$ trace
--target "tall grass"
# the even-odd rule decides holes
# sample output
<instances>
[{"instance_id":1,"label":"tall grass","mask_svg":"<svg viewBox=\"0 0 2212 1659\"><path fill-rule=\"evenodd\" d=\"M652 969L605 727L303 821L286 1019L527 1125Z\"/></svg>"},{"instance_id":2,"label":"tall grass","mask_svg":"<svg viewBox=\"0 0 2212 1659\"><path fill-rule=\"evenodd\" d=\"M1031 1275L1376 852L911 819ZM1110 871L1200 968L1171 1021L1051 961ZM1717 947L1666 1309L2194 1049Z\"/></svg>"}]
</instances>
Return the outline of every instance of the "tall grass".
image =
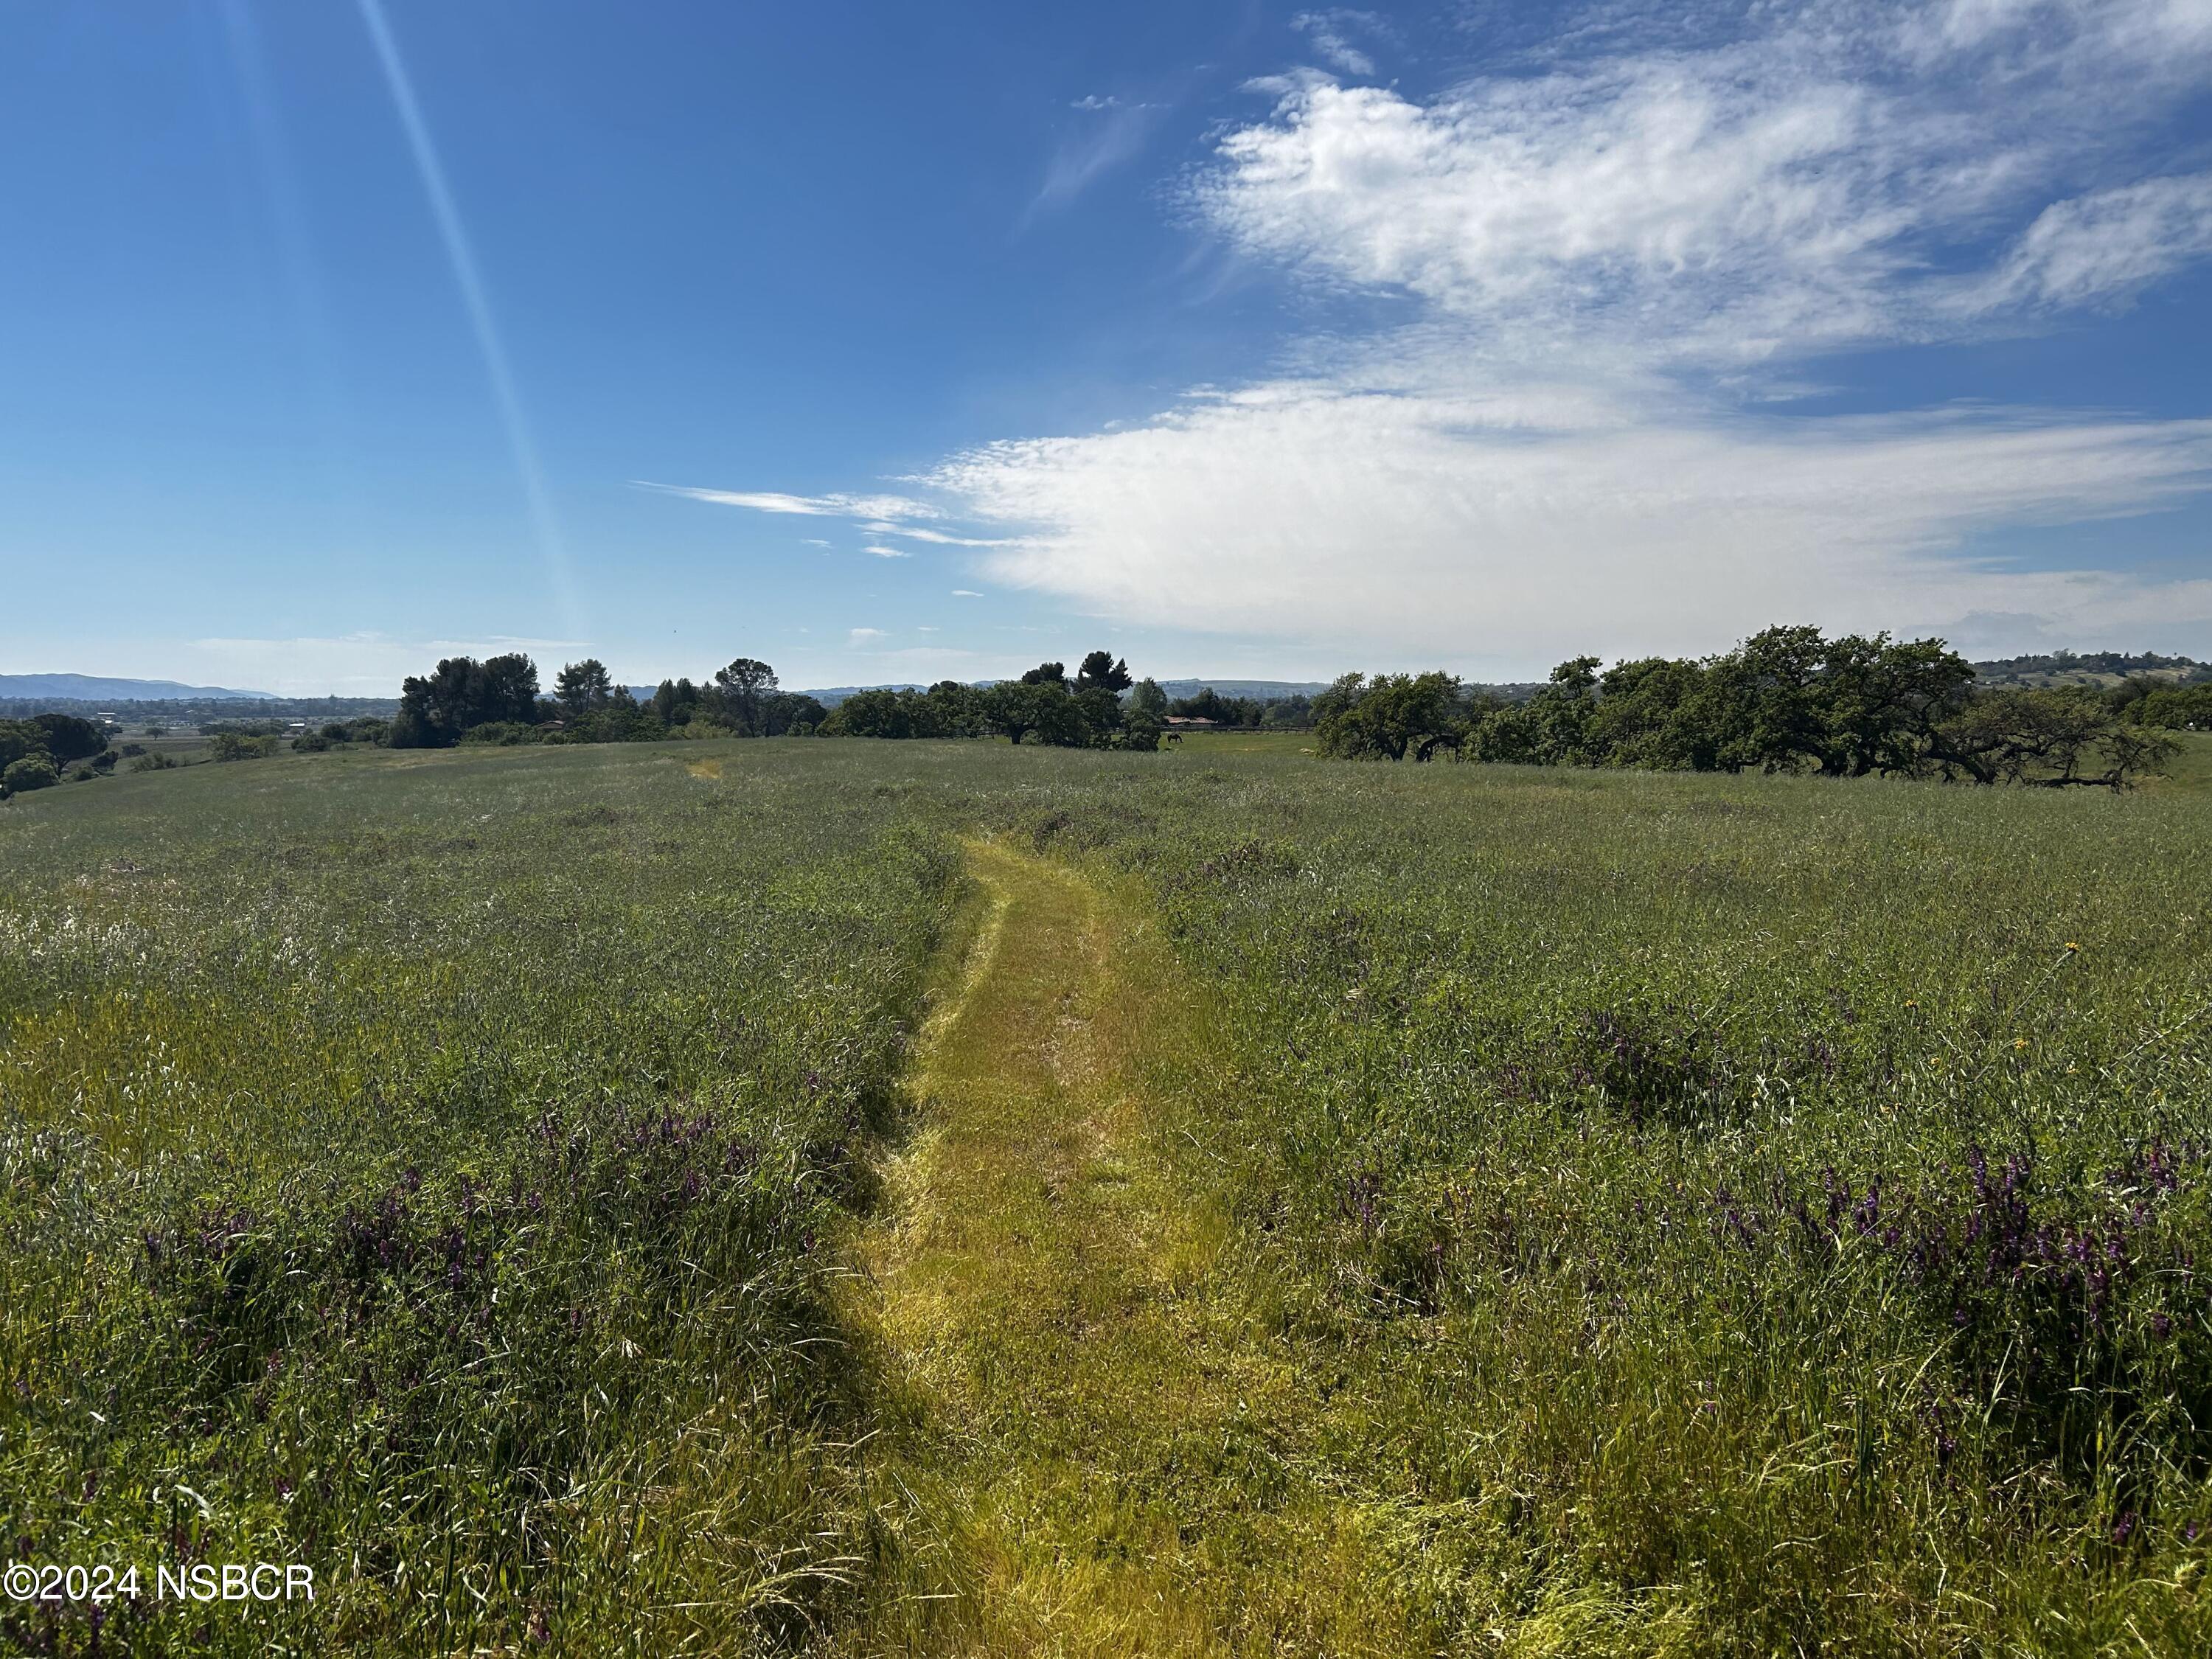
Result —
<instances>
[{"instance_id":1,"label":"tall grass","mask_svg":"<svg viewBox=\"0 0 2212 1659\"><path fill-rule=\"evenodd\" d=\"M1204 1064L1162 1066L1154 1085L1185 1172L1237 1217L1255 1320L1328 1401L1323 1432L1241 1449L1262 1490L1273 1457L1346 1494L1420 1646L1462 1652L2187 1652L2212 1646L2197 1581L2212 1539L2212 1291L2195 1256L2212 1238L2212 861L2200 791L2092 799L1896 784L1324 765L1289 752L1120 757L949 744L788 743L485 755L308 757L88 785L0 814L0 1495L21 1555L311 1559L332 1588L313 1611L173 1613L104 1647L420 1651L541 1639L571 1651L805 1645L877 1587L869 1391L830 1313L831 1218L863 1194L855 1145L883 1120L956 873L946 833L980 827L1141 883L1219 1018ZM12 1613L18 1642L88 1652L88 1624Z\"/></svg>"},{"instance_id":2,"label":"tall grass","mask_svg":"<svg viewBox=\"0 0 2212 1659\"><path fill-rule=\"evenodd\" d=\"M313 1607L0 1607L9 1639L33 1652L436 1651L529 1642L578 1651L661 1653L702 1637L738 1648L801 1632L842 1595L866 1548L856 1395L829 1303L828 1220L856 1178L855 1138L883 1115L954 866L945 851L826 750L794 766L748 766L750 750L705 780L663 751L279 763L119 780L0 818L0 1504L17 1558L158 1563L299 1560L319 1573Z\"/></svg>"},{"instance_id":3,"label":"tall grass","mask_svg":"<svg viewBox=\"0 0 2212 1659\"><path fill-rule=\"evenodd\" d=\"M1364 1490L1410 1580L1428 1587L1439 1644L1613 1651L2203 1651L2212 1632L2196 1587L2212 1525L2212 1286L2196 1255L2212 1242L2212 861L2201 797L2081 800L1930 787L1459 769L1322 768L1223 758L1203 771L1001 804L1007 822L1145 872L1185 954L1230 1000L1218 1043L1231 1076L1202 1090L1186 1124L1194 1176L1224 1185L1284 1285L1275 1316L1342 1376L1342 1478Z\"/></svg>"}]
</instances>

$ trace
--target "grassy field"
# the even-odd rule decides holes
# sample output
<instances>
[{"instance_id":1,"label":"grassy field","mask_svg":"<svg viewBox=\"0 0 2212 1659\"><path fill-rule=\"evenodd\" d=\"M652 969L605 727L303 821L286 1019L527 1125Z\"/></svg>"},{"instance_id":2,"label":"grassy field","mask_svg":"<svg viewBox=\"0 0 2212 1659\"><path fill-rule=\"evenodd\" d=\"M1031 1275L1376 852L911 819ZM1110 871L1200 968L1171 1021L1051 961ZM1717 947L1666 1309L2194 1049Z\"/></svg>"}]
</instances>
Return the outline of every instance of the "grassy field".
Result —
<instances>
[{"instance_id":1,"label":"grassy field","mask_svg":"<svg viewBox=\"0 0 2212 1659\"><path fill-rule=\"evenodd\" d=\"M1314 732L1296 730L1230 729L1183 734L1165 750L1169 754L1203 759L1230 755L1264 755L1286 757L1301 754L1312 755L1317 744Z\"/></svg>"},{"instance_id":2,"label":"grassy field","mask_svg":"<svg viewBox=\"0 0 2212 1659\"><path fill-rule=\"evenodd\" d=\"M2173 732L2180 748L2167 768L2166 775L2148 780L2143 787L2151 793L2212 792L2212 732Z\"/></svg>"},{"instance_id":3,"label":"grassy field","mask_svg":"<svg viewBox=\"0 0 2212 1659\"><path fill-rule=\"evenodd\" d=\"M0 1233L10 1292L0 1314L0 1497L23 1558L307 1559L331 1588L312 1610L114 1612L100 1651L749 1650L1429 1653L2189 1653L2212 1646L2199 1577L2212 1542L2212 1293L2194 1258L2212 1239L2212 878L2202 738L2170 781L2133 796L1312 761L1274 734L1209 734L1161 757L853 740L298 757L114 780L25 798L0 814ZM7 1610L22 1645L90 1652L85 1617Z\"/></svg>"},{"instance_id":4,"label":"grassy field","mask_svg":"<svg viewBox=\"0 0 2212 1659\"><path fill-rule=\"evenodd\" d=\"M1500 771L1230 768L1054 826L1046 839L1146 873L1186 962L1227 996L1219 1042L1231 1079L1187 1096L1190 1178L1215 1182L1284 1287L1280 1328L1334 1360L1343 1486L1361 1492L1409 1583L1431 1585L1434 1645L1636 1651L2013 1651L2199 1650L2209 1310L2193 1253L2203 1240L2212 879L2197 798L2077 799L1763 781Z\"/></svg>"},{"instance_id":5,"label":"grassy field","mask_svg":"<svg viewBox=\"0 0 2212 1659\"><path fill-rule=\"evenodd\" d=\"M309 1562L324 1586L312 1609L114 1604L105 1628L43 1608L0 1607L6 1633L31 1651L429 1651L534 1640L576 1651L664 1653L699 1637L743 1648L831 1606L865 1546L852 1381L830 1308L836 1264L820 1244L862 1171L854 1146L886 1111L955 866L941 842L916 835L857 752L821 746L743 773L665 750L304 757L148 775L54 791L0 815L1 1226L8 1289L0 1310L0 1501L15 1556L68 1563L204 1561Z\"/></svg>"}]
</instances>

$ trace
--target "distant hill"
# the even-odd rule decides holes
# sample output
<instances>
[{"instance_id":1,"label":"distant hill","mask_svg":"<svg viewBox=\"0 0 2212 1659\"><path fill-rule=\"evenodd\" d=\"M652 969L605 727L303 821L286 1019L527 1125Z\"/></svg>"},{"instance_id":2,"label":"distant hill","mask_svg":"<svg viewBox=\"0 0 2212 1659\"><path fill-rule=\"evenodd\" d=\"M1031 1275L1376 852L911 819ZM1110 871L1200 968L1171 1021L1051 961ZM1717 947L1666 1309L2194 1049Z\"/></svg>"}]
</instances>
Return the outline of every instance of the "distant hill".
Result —
<instances>
[{"instance_id":1,"label":"distant hill","mask_svg":"<svg viewBox=\"0 0 2212 1659\"><path fill-rule=\"evenodd\" d=\"M0 699L55 698L78 702L206 700L278 700L277 695L258 690L190 685L167 680L126 678L58 673L51 674L0 674Z\"/></svg>"},{"instance_id":2,"label":"distant hill","mask_svg":"<svg viewBox=\"0 0 2212 1659\"><path fill-rule=\"evenodd\" d=\"M1172 700L1194 696L1208 687L1224 698L1249 698L1261 702L1279 701L1296 696L1313 696L1328 689L1329 682L1281 682L1267 680L1200 678L1158 680L1162 690Z\"/></svg>"},{"instance_id":3,"label":"distant hill","mask_svg":"<svg viewBox=\"0 0 2212 1659\"><path fill-rule=\"evenodd\" d=\"M1328 689L1328 682L1282 682L1262 680L1193 678L1161 680L1158 684L1170 698L1189 698L1208 685L1224 697L1251 698L1262 702L1280 700L1297 696L1311 696ZM894 683L873 685L805 689L804 693L832 708L860 690L927 690L927 685L910 683ZM993 678L969 683L978 690L1000 683Z\"/></svg>"},{"instance_id":4,"label":"distant hill","mask_svg":"<svg viewBox=\"0 0 2212 1659\"><path fill-rule=\"evenodd\" d=\"M907 683L898 683L872 685L804 689L798 695L813 696L826 708L835 708L842 702L860 691L884 690L927 691L927 685Z\"/></svg>"},{"instance_id":5,"label":"distant hill","mask_svg":"<svg viewBox=\"0 0 2212 1659\"><path fill-rule=\"evenodd\" d=\"M813 696L828 708L832 708L861 690L927 690L927 686L902 683L895 684L825 688L797 688L794 695ZM627 687L640 703L649 702L656 693L656 685Z\"/></svg>"},{"instance_id":6,"label":"distant hill","mask_svg":"<svg viewBox=\"0 0 2212 1659\"><path fill-rule=\"evenodd\" d=\"M2179 684L2212 679L2212 666L2188 657L2107 652L2080 653L2062 652L1972 663L1978 681L1984 684L2044 687L2072 684L2112 686L2137 674L2168 679Z\"/></svg>"}]
</instances>

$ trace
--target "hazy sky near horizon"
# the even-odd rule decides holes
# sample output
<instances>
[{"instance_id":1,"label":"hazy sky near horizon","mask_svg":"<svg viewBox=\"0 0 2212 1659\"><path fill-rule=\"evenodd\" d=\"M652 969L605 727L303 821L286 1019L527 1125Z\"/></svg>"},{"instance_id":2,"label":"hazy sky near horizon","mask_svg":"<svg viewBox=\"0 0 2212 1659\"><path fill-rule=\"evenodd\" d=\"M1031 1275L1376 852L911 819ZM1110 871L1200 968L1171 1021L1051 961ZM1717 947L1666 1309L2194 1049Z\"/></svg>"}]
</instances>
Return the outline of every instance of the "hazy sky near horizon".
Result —
<instances>
[{"instance_id":1,"label":"hazy sky near horizon","mask_svg":"<svg viewBox=\"0 0 2212 1659\"><path fill-rule=\"evenodd\" d=\"M1944 635L1976 656L2064 646L2212 653L2212 0L1598 0L1321 9L1244 0L1127 0L1115 6L609 3L568 0L190 0L155 9L30 0L0 16L0 671L145 675L301 693L383 694L441 654L526 648L545 667L592 653L636 684L762 656L795 686L990 677L1106 643L1142 672L1292 678L1439 664L1480 678L1532 678L1568 654L1705 653L1771 621Z\"/></svg>"}]
</instances>

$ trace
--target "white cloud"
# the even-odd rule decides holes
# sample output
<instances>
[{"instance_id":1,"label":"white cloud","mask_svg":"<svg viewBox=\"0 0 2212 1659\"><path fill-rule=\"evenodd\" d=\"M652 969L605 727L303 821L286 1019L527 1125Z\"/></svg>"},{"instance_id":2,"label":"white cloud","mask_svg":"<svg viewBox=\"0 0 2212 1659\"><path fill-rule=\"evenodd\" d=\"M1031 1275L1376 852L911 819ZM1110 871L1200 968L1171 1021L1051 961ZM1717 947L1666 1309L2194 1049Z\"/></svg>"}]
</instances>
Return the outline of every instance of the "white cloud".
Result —
<instances>
[{"instance_id":1,"label":"white cloud","mask_svg":"<svg viewBox=\"0 0 2212 1659\"><path fill-rule=\"evenodd\" d=\"M889 520L939 516L939 509L929 503L899 495L840 493L819 496L805 496L774 492L745 492L666 484L639 480L632 482L636 488L712 504L732 506L775 514L848 517L863 520Z\"/></svg>"},{"instance_id":2,"label":"white cloud","mask_svg":"<svg viewBox=\"0 0 2212 1659\"><path fill-rule=\"evenodd\" d=\"M1101 112L1121 107L1121 100L1116 96L1093 94L1072 102L1070 108L1088 112Z\"/></svg>"},{"instance_id":3,"label":"white cloud","mask_svg":"<svg viewBox=\"0 0 2212 1659\"><path fill-rule=\"evenodd\" d=\"M927 528L881 522L863 523L860 528L871 534L898 536L933 544L979 548L1004 545L1003 540L961 537Z\"/></svg>"},{"instance_id":4,"label":"white cloud","mask_svg":"<svg viewBox=\"0 0 2212 1659\"><path fill-rule=\"evenodd\" d=\"M1352 44L1346 31L1352 27L1377 28L1381 21L1372 13L1340 9L1294 15L1291 21L1291 29L1307 33L1316 50L1322 58L1341 72L1356 76L1371 76L1376 71L1373 58Z\"/></svg>"},{"instance_id":5,"label":"white cloud","mask_svg":"<svg viewBox=\"0 0 2212 1659\"><path fill-rule=\"evenodd\" d=\"M2021 302L2069 307L2122 298L2212 253L2212 172L2157 179L2053 204L2039 215L1975 298L1983 307Z\"/></svg>"},{"instance_id":6,"label":"white cloud","mask_svg":"<svg viewBox=\"0 0 2212 1659\"><path fill-rule=\"evenodd\" d=\"M1044 178L1024 216L1025 220L1046 210L1066 207L1100 179L1133 160L1140 153L1158 121L1162 106L1152 103L1116 104L1099 108L1100 119L1083 125L1083 130L1061 143L1048 161Z\"/></svg>"},{"instance_id":7,"label":"white cloud","mask_svg":"<svg viewBox=\"0 0 2212 1659\"><path fill-rule=\"evenodd\" d=\"M1910 57L1923 64L1961 52L1987 52L2004 73L2016 76L2087 60L2102 73L2132 72L2163 78L2191 72L2176 61L2212 46L2212 10L2200 0L1941 0L1940 3L1905 8L1898 26L1898 41Z\"/></svg>"},{"instance_id":8,"label":"white cloud","mask_svg":"<svg viewBox=\"0 0 2212 1659\"><path fill-rule=\"evenodd\" d=\"M984 597L981 593L974 590L960 589L951 590L951 595L954 597L974 598Z\"/></svg>"},{"instance_id":9,"label":"white cloud","mask_svg":"<svg viewBox=\"0 0 2212 1659\"><path fill-rule=\"evenodd\" d=\"M1576 652L1705 651L1777 620L2094 643L2212 628L2212 581L2021 568L1982 552L2008 529L2116 520L2182 505L2212 489L2212 423L1969 406L1856 419L1785 412L1816 355L2046 328L2056 313L2118 302L2212 254L2212 175L2170 145L2167 118L2212 83L2212 0L1808 0L1792 8L1620 5L1575 15L1542 46L1428 100L1305 71L1275 83L1273 109L1228 133L1188 191L1194 214L1245 257L1401 308L1366 341L1297 343L1297 374L1194 393L1152 419L1082 435L1013 441L956 455L925 481L948 520L991 532L980 565L996 579L1125 624L1211 631L1395 665L1437 660L1524 674ZM1324 23L1344 45L1342 14L1307 13L1301 27L1325 58Z\"/></svg>"},{"instance_id":10,"label":"white cloud","mask_svg":"<svg viewBox=\"0 0 2212 1659\"><path fill-rule=\"evenodd\" d=\"M878 538L896 537L935 545L985 549L1008 545L1005 538L980 538L953 534L920 524L898 522L902 519L943 519L944 512L939 505L903 496L836 494L817 496L799 496L776 492L742 491L638 483L635 487L710 503L776 514L842 517L854 520L861 532ZM878 544L864 546L864 551L885 559L913 556L908 550ZM803 544L826 549L833 544L825 539L805 538Z\"/></svg>"},{"instance_id":11,"label":"white cloud","mask_svg":"<svg viewBox=\"0 0 2212 1659\"><path fill-rule=\"evenodd\" d=\"M1611 653L1710 647L1777 620L1938 630L1972 611L2008 611L2103 628L2212 620L2212 580L2155 585L2112 575L2010 572L1959 556L1960 543L1991 529L2153 511L2212 484L2212 422L2157 424L1988 414L1843 421L1751 420L1623 404L1610 420L1522 424L1490 399L1296 381L1178 411L1126 434L996 445L949 463L940 481L978 513L1032 527L1028 542L991 556L993 574L1118 621L1252 634L1391 659L1491 662L1526 672L1586 648Z\"/></svg>"},{"instance_id":12,"label":"white cloud","mask_svg":"<svg viewBox=\"0 0 2212 1659\"><path fill-rule=\"evenodd\" d=\"M1956 331L1964 319L1954 283L1934 275L2008 221L2021 225L2088 176L2128 168L2146 132L2180 97L2212 82L2212 35L2206 0L2100 0L2097 5L1960 0L1933 27L1921 6L1814 4L1787 12L1779 24L1714 43L1577 55L1565 40L1540 63L1473 80L1430 101L1310 75L1288 82L1272 116L1228 134L1218 167L1194 186L1195 207L1246 252L1342 286L1401 292L1480 325L1494 347L1534 354L1574 349L1649 359L1739 358ZM2195 197L2172 189L2108 202L2142 232L2194 223ZM2075 267L2080 286L2052 298L2073 305L2158 273L2139 258ZM1690 22L1711 34L1712 15L1690 12Z\"/></svg>"},{"instance_id":13,"label":"white cloud","mask_svg":"<svg viewBox=\"0 0 2212 1659\"><path fill-rule=\"evenodd\" d=\"M848 629L848 643L854 647L866 647L877 641L890 637L885 630L871 627L860 627Z\"/></svg>"}]
</instances>

